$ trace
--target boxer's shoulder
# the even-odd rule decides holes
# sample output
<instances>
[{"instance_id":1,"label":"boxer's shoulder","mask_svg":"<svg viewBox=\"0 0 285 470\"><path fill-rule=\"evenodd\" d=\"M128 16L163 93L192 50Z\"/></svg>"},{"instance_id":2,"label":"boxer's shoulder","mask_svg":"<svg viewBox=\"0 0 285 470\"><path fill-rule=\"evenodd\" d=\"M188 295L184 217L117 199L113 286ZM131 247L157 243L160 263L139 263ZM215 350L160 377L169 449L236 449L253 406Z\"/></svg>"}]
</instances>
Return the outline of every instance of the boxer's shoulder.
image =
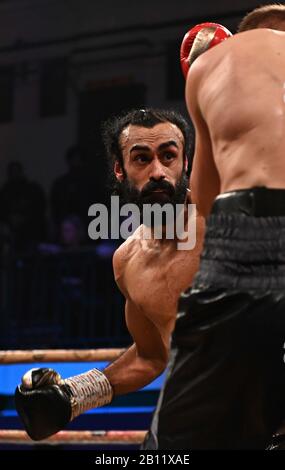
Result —
<instances>
[{"instance_id":1,"label":"boxer's shoulder","mask_svg":"<svg viewBox=\"0 0 285 470\"><path fill-rule=\"evenodd\" d=\"M117 283L119 278L121 278L124 272L127 261L127 255L129 250L128 246L125 241L114 253L113 258L113 266L114 276Z\"/></svg>"},{"instance_id":2,"label":"boxer's shoulder","mask_svg":"<svg viewBox=\"0 0 285 470\"><path fill-rule=\"evenodd\" d=\"M113 264L114 276L116 281L120 288L124 288L124 280L126 269L130 262L141 248L140 249L141 240L143 236L141 226L125 241L125 242L121 244L115 252L113 256Z\"/></svg>"}]
</instances>

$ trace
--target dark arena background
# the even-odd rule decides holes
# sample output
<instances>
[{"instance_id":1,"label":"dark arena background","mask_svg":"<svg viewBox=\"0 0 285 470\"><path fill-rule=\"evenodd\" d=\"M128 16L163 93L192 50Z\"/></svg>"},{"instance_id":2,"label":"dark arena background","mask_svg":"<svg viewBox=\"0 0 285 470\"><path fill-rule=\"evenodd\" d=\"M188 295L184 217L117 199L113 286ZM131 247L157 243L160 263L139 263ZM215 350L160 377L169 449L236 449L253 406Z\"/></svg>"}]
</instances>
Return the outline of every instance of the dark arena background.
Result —
<instances>
[{"instance_id":1,"label":"dark arena background","mask_svg":"<svg viewBox=\"0 0 285 470\"><path fill-rule=\"evenodd\" d=\"M14 406L14 391L24 372L32 366L7 355L4 351L33 350L74 350L124 348L132 343L124 320L124 300L115 283L112 266L112 254L123 240L93 240L88 237L88 208L94 203L110 204L110 193L108 172L101 135L101 126L106 119L124 110L149 106L178 110L189 120L184 99L184 80L180 69L179 56L180 43L187 30L197 23L208 21L221 23L233 32L246 12L266 2L250 0L227 1L155 0L133 1L127 0L0 0L0 350L0 449L82 449L82 436L72 443L58 441L55 445L22 442L23 435L11 441L5 430L23 430ZM134 393L117 397L110 405L85 413L69 425L68 430L142 431L148 429L164 375L146 387ZM53 367L66 377L78 374L96 366L102 369L108 361L77 361L75 356L59 363L48 359L44 364ZM103 443L89 442L88 449L121 449L126 448L115 440ZM134 434L134 439L126 443L128 449L137 449L142 436ZM43 366L36 356L33 367Z\"/></svg>"}]
</instances>

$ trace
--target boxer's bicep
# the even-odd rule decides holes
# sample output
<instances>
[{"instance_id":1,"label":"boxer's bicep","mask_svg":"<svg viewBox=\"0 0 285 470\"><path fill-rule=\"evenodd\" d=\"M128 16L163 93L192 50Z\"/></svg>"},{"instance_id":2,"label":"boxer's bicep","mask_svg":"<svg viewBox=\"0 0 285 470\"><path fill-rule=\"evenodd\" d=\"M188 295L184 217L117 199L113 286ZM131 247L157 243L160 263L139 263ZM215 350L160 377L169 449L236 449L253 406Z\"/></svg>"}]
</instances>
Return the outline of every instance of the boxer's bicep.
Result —
<instances>
[{"instance_id":1,"label":"boxer's bicep","mask_svg":"<svg viewBox=\"0 0 285 470\"><path fill-rule=\"evenodd\" d=\"M127 298L125 310L126 320L126 324L134 342L121 356L107 367L104 372L113 388L115 395L132 392L141 388L148 384L163 372L167 364L167 353L159 332L149 319L148 320L131 299Z\"/></svg>"},{"instance_id":2,"label":"boxer's bicep","mask_svg":"<svg viewBox=\"0 0 285 470\"><path fill-rule=\"evenodd\" d=\"M168 348L163 339L161 333L156 325L129 299L127 299L125 309L126 324L131 335L136 345L137 353L139 357L152 362L156 361L165 364L168 358Z\"/></svg>"}]
</instances>

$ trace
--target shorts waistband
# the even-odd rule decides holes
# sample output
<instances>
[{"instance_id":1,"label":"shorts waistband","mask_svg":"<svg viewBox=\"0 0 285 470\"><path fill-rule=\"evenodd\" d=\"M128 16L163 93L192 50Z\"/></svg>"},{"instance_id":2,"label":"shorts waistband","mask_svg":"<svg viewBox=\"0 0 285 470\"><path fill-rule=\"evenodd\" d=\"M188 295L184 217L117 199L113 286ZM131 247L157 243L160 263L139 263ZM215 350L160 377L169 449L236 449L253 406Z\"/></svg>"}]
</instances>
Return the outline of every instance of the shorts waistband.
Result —
<instances>
[{"instance_id":1,"label":"shorts waistband","mask_svg":"<svg viewBox=\"0 0 285 470\"><path fill-rule=\"evenodd\" d=\"M260 186L247 189L237 190L223 193L218 196L215 200L212 207L211 214L216 214L225 213L230 214L237 213L256 217L279 216L285 216L285 189L277 189Z\"/></svg>"},{"instance_id":2,"label":"shorts waistband","mask_svg":"<svg viewBox=\"0 0 285 470\"><path fill-rule=\"evenodd\" d=\"M208 218L203 251L201 257L200 269L194 280L194 287L199 288L205 287L242 288L248 289L253 288L267 288L276 289L285 288L285 217L270 216L264 217L249 216L242 213L225 213L221 212L217 214L211 214Z\"/></svg>"}]
</instances>

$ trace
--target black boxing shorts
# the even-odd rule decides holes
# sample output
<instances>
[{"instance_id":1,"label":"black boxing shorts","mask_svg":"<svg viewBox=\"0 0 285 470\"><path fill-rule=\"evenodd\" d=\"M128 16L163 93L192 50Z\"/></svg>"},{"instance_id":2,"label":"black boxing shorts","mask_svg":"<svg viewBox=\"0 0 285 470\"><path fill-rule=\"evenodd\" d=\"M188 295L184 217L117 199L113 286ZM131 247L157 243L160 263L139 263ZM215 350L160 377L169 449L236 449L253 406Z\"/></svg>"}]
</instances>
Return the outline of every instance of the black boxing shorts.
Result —
<instances>
[{"instance_id":1,"label":"black boxing shorts","mask_svg":"<svg viewBox=\"0 0 285 470\"><path fill-rule=\"evenodd\" d=\"M285 418L285 206L285 190L254 188L247 190L225 193L217 198L207 222L206 234L199 272L195 277L192 290L182 296L172 343L171 357L167 377L154 414L151 428L143 445L142 449L261 449L270 448L271 438Z\"/></svg>"}]
</instances>

